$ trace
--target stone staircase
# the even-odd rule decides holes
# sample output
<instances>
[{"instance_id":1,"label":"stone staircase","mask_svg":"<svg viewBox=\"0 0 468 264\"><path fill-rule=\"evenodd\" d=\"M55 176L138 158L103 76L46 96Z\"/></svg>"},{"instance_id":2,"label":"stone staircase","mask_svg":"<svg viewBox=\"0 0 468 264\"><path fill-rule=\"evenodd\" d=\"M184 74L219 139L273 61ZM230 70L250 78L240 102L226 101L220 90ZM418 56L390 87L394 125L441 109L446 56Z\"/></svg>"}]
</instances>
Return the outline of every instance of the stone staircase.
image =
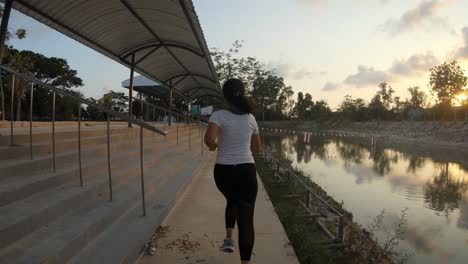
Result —
<instances>
[{"instance_id":1,"label":"stone staircase","mask_svg":"<svg viewBox=\"0 0 468 264\"><path fill-rule=\"evenodd\" d=\"M90 126L82 126L81 137L81 150L83 187L80 186L80 172L76 123L56 127L56 172L53 171L53 159L50 126L34 127L33 142L33 159L30 159L29 128L15 128L14 146L10 146L10 137L7 129L0 129L0 263L132 263L138 257L146 243L170 210L178 197L205 160L201 150L201 132L199 127L193 125L190 132L188 126L180 125L177 145L176 126L167 127L168 135L164 138L145 129L144 136L144 169L146 216L143 216L140 165L140 128L127 128L124 123L113 123L110 130L111 154L112 201L110 201L107 149L106 124L95 123Z\"/></svg>"}]
</instances>

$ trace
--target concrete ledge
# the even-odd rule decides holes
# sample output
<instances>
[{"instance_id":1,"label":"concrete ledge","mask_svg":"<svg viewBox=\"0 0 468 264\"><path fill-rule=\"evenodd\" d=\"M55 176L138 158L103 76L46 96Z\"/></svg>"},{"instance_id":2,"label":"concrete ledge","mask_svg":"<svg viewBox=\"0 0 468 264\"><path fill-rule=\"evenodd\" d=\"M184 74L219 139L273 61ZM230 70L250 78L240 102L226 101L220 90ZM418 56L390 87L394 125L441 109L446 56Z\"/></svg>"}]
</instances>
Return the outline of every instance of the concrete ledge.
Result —
<instances>
[{"instance_id":1,"label":"concrete ledge","mask_svg":"<svg viewBox=\"0 0 468 264\"><path fill-rule=\"evenodd\" d=\"M209 264L222 263L226 264L241 263L238 251L230 254L222 252L217 249L221 244L225 234L224 227L224 214L225 202L224 198L215 186L212 171L214 164L214 154L210 153L210 160L193 179L192 183L165 220L162 225L167 226L169 230L157 242L158 247L155 256L143 256L137 262L141 264L179 264L200 263ZM255 221L256 239L252 263L271 263L294 264L299 263L276 213L260 179L255 215ZM237 233L235 235L237 244Z\"/></svg>"}]
</instances>

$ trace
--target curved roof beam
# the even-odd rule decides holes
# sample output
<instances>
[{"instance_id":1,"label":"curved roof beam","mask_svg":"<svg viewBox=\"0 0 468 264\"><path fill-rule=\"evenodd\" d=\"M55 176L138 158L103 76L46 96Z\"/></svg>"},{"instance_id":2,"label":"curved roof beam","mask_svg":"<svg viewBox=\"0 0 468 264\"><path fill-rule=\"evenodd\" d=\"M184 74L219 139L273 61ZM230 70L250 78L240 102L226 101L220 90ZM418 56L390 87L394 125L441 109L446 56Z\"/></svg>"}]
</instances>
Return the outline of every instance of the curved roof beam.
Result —
<instances>
[{"instance_id":1,"label":"curved roof beam","mask_svg":"<svg viewBox=\"0 0 468 264\"><path fill-rule=\"evenodd\" d=\"M179 74L172 76L166 80L165 79L165 83L166 83L175 79L179 77L188 76L193 76L203 78L215 83L216 85L217 83L217 82L208 76L202 74L192 73L185 73L183 74Z\"/></svg>"},{"instance_id":2,"label":"curved roof beam","mask_svg":"<svg viewBox=\"0 0 468 264\"><path fill-rule=\"evenodd\" d=\"M161 38L159 36L147 23L132 7L129 3L128 0L119 0L132 15L135 19L137 19L142 26L153 36L156 41L163 42ZM172 50L165 46L162 46L176 62L188 73L190 73L190 72L186 65L184 65L180 59L172 52ZM193 77L192 78L198 85L202 85Z\"/></svg>"},{"instance_id":3,"label":"curved roof beam","mask_svg":"<svg viewBox=\"0 0 468 264\"><path fill-rule=\"evenodd\" d=\"M145 41L144 43L140 43L132 46L132 47L127 48L120 53L118 57L125 58L134 53L147 49L152 48L157 49L155 48L166 47L173 47L183 49L192 53L204 59L205 55L205 54L197 49L188 45L181 43L169 41Z\"/></svg>"}]
</instances>

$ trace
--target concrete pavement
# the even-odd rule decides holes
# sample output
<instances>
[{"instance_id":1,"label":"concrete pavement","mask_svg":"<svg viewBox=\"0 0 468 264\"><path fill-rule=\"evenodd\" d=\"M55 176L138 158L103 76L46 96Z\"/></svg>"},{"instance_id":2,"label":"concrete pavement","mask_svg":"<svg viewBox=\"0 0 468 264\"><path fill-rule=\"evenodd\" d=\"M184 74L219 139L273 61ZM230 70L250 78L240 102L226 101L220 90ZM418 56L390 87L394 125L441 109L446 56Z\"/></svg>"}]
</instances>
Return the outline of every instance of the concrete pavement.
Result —
<instances>
[{"instance_id":1,"label":"concrete pavement","mask_svg":"<svg viewBox=\"0 0 468 264\"><path fill-rule=\"evenodd\" d=\"M235 233L236 249L235 253L225 253L218 250L225 236L224 225L224 217L225 199L215 186L213 175L213 169L215 157L215 153L210 153L208 162L193 179L185 193L179 200L169 215L164 221L162 226L166 227L164 232L158 240L155 256L143 256L136 262L140 264L193 264L197 263L210 264L236 264L240 263L237 241L237 233ZM286 264L295 264L299 263L283 228L259 177L259 188L255 212L255 223L256 239L251 263Z\"/></svg>"}]
</instances>

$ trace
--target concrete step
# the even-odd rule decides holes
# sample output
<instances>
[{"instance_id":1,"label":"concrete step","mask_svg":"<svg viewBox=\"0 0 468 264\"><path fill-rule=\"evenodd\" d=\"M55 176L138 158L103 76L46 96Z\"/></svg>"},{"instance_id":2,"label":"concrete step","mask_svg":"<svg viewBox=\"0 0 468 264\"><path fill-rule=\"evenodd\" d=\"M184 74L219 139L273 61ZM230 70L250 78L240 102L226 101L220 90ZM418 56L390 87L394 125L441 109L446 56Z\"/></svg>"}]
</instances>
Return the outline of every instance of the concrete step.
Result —
<instances>
[{"instance_id":1,"label":"concrete step","mask_svg":"<svg viewBox=\"0 0 468 264\"><path fill-rule=\"evenodd\" d=\"M70 210L82 201L86 200L90 196L98 194L108 194L108 176L107 171L88 180L82 189L75 182L62 185L43 192L34 194L22 200L0 207L0 215L5 216L0 219L0 248L15 241L51 221L62 214ZM140 169L138 159L131 162L127 162L120 164L112 164L112 173L113 187L120 182L124 182L133 175L139 173ZM145 167L155 163L159 164L162 160L167 159L173 155L181 155L169 148L165 148L157 151L154 155L145 155ZM130 163L133 167L128 168Z\"/></svg>"},{"instance_id":2,"label":"concrete step","mask_svg":"<svg viewBox=\"0 0 468 264\"><path fill-rule=\"evenodd\" d=\"M177 199L181 195L193 177L203 165L206 160L200 157L186 161L191 164L181 172L177 173L177 177L171 177L169 181L163 186L156 185L151 192L147 191L147 208L151 208L145 217L141 218L141 205L136 204L133 208L123 215L103 232L100 236L86 246L82 251L67 262L72 264L87 263L91 264L106 263L133 263L139 256L155 230L159 227L174 205Z\"/></svg>"},{"instance_id":3,"label":"concrete step","mask_svg":"<svg viewBox=\"0 0 468 264\"><path fill-rule=\"evenodd\" d=\"M53 173L53 154L46 154L38 157L32 160L15 160L13 159L0 161L0 179L22 177L31 175L31 171L35 174L44 174ZM73 147L64 152L56 154L56 164L57 170L66 169L78 164L78 149ZM91 159L107 155L107 144L106 140L104 140L98 144L91 144L92 148L86 145L82 147L82 160ZM177 145L184 149L188 149L188 132L181 131L179 135L179 144L176 144L177 140L173 137L169 137L164 141L167 146ZM145 145L149 144L162 143L164 138L158 138L158 135L154 136L150 133L145 133L144 140ZM116 152L120 151L122 147L127 147L122 145L123 140L125 136L117 140L111 141L111 151ZM133 136L133 133L138 132L140 129L135 129L128 137L125 142L139 145L139 136ZM194 138L192 136L192 144L195 148Z\"/></svg>"},{"instance_id":4,"label":"concrete step","mask_svg":"<svg viewBox=\"0 0 468 264\"><path fill-rule=\"evenodd\" d=\"M5 177L19 177L30 174L32 171L37 172L50 173L53 169L53 155L49 153L36 157L32 160L28 159L14 159L0 160L0 171L2 171L0 178ZM78 162L78 146L68 146L65 144L61 146L63 152L56 151L56 163L57 169L66 168ZM107 139L105 136L101 141L97 141L93 138L92 142L82 143L82 158L91 157L98 155L107 155ZM127 129L125 134L119 134L111 137L111 151L120 151L115 146L119 147L120 142L132 142L139 145L139 129ZM144 140L145 144L156 142L159 139L162 143L164 138L158 138L157 134L155 137L152 133L146 132L144 135ZM10 149L14 149L17 147L10 147Z\"/></svg>"},{"instance_id":5,"label":"concrete step","mask_svg":"<svg viewBox=\"0 0 468 264\"><path fill-rule=\"evenodd\" d=\"M52 142L52 127L39 127L35 131L33 127L33 144ZM56 141L64 140L68 139L77 138L78 132L77 127L56 127L55 136ZM82 138L97 136L101 136L106 135L107 127L104 125L97 125L99 126L87 127L82 127L81 134ZM30 141L29 134L29 129L25 128L22 128L15 131L14 138L14 145L20 145L29 146ZM10 135L8 130L8 134L4 132L0 136L0 146L10 146ZM121 133L128 133L129 128L122 126L111 126L110 130L112 134ZM137 130L133 128L132 130Z\"/></svg>"},{"instance_id":6,"label":"concrete step","mask_svg":"<svg viewBox=\"0 0 468 264\"><path fill-rule=\"evenodd\" d=\"M40 173L53 173L53 154L46 154L48 155L43 155L32 160L10 160L0 161L0 169L2 172L0 178L22 177L31 174L31 172ZM72 166L78 163L79 155L78 150L74 147L66 151L60 153L56 153L56 167L58 170ZM86 159L89 158L95 158L107 155L107 143L105 141L98 144L91 145L82 149L82 158ZM132 143L120 140L117 142L111 142L111 151L118 151L126 147Z\"/></svg>"},{"instance_id":7,"label":"concrete step","mask_svg":"<svg viewBox=\"0 0 468 264\"><path fill-rule=\"evenodd\" d=\"M7 146L0 147L0 160L4 161L9 160L30 159L30 146L29 145L25 146L17 146L13 147ZM75 137L56 141L55 149L57 154L75 148L78 150L78 140L77 136ZM33 153L33 159L39 157L43 155L51 154L53 150L52 142L41 142L33 145L32 149ZM89 146L92 146L96 144L105 143L107 139L107 135L101 135L97 136L92 136L82 137L81 142L81 146L83 149ZM128 139L130 135L124 131L120 132L116 133L111 133L111 142Z\"/></svg>"},{"instance_id":8,"label":"concrete step","mask_svg":"<svg viewBox=\"0 0 468 264\"><path fill-rule=\"evenodd\" d=\"M75 164L60 169L55 173L36 173L19 177L0 178L0 207L13 202L28 197L33 194L39 192L67 183L73 182L79 185L79 169L78 162L76 159ZM82 159L82 176L85 185L87 180L102 172L107 172L107 155L92 155ZM138 160L140 154L139 149L134 143L123 142L112 146L111 164L118 164L132 160ZM158 142L147 144L144 149L144 155L150 154L164 146L164 142ZM175 148L175 144L167 147L168 149ZM121 150L128 150L124 152Z\"/></svg>"},{"instance_id":9,"label":"concrete step","mask_svg":"<svg viewBox=\"0 0 468 264\"><path fill-rule=\"evenodd\" d=\"M90 242L121 216L125 214L129 208L139 207L140 213L137 219L141 219L141 203L140 182L139 177L134 176L126 183L115 188L115 198L113 202L107 202L101 197L100 202L88 201L78 208L49 223L49 225L41 228L11 246L0 252L0 258L12 263L64 263ZM164 162L148 166L145 178L147 195L155 191L156 187L161 192L169 187L169 183L180 177L180 172L185 169L188 165L182 165L190 155L176 155L174 154ZM153 160L150 156L149 160Z\"/></svg>"}]
</instances>

